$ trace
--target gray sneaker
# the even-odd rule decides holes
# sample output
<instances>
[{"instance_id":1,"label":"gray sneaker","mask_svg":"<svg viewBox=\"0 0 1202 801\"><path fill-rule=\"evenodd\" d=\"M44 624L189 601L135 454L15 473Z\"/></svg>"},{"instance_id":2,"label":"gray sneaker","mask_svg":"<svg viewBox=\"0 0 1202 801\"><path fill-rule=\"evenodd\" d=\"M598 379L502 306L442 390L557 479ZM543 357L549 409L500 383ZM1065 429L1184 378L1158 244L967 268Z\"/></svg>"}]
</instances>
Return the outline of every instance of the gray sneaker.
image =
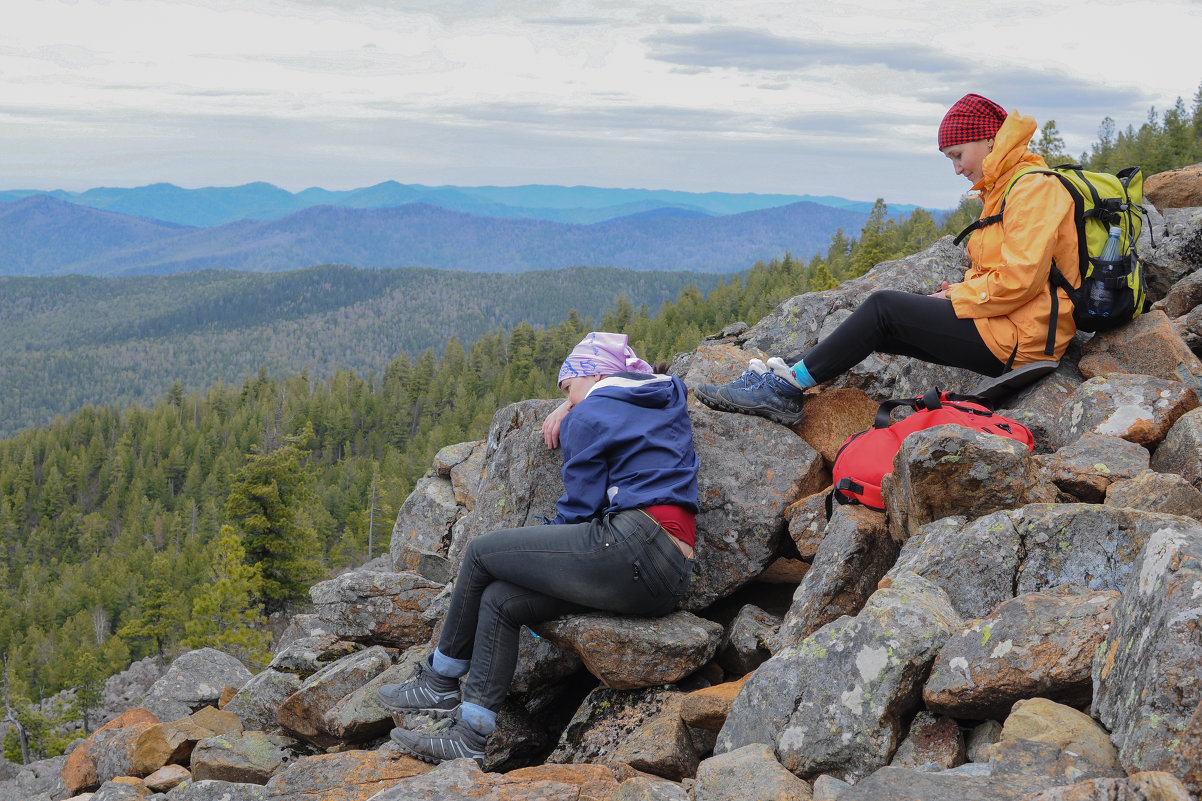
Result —
<instances>
[{"instance_id":1,"label":"gray sneaker","mask_svg":"<svg viewBox=\"0 0 1202 801\"><path fill-rule=\"evenodd\" d=\"M400 684L383 685L377 689L377 696L381 704L391 712L410 713L423 713L436 716L445 716L458 708L461 699L458 679L443 676L435 672L428 659L419 664L413 677Z\"/></svg>"},{"instance_id":2,"label":"gray sneaker","mask_svg":"<svg viewBox=\"0 0 1202 801\"><path fill-rule=\"evenodd\" d=\"M802 391L773 372L766 372L754 378L745 373L734 381L721 385L703 385L694 389L694 394L705 405L718 410L761 416L786 426L795 426L803 419L803 402Z\"/></svg>"},{"instance_id":3,"label":"gray sneaker","mask_svg":"<svg viewBox=\"0 0 1202 801\"><path fill-rule=\"evenodd\" d=\"M417 732L395 727L389 736L402 750L423 761L434 764L467 757L474 760L483 768L487 736L475 731L458 713L452 719L441 721Z\"/></svg>"}]
</instances>

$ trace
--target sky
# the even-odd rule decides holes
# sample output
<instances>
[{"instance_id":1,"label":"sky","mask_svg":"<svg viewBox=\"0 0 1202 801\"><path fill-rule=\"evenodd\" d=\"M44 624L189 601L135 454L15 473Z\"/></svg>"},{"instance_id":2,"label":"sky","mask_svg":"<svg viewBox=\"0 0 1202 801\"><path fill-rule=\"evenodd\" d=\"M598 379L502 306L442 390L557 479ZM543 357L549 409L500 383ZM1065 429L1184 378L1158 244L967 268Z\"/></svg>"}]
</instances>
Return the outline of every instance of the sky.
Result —
<instances>
[{"instance_id":1,"label":"sky","mask_svg":"<svg viewBox=\"0 0 1202 801\"><path fill-rule=\"evenodd\" d=\"M864 0L761 2L690 0L641 3L595 0L5 0L0 37L0 189L70 190L167 182L186 187L229 186L264 180L294 192L312 186L344 190L386 181L437 186L549 184L707 191L828 195L950 209L968 188L934 144L938 123L951 102L974 91L1043 122L1054 119L1071 155L1088 150L1104 117L1139 127L1152 107L1162 111L1182 96L1190 109L1202 78L1202 0L1131 2Z\"/></svg>"}]
</instances>

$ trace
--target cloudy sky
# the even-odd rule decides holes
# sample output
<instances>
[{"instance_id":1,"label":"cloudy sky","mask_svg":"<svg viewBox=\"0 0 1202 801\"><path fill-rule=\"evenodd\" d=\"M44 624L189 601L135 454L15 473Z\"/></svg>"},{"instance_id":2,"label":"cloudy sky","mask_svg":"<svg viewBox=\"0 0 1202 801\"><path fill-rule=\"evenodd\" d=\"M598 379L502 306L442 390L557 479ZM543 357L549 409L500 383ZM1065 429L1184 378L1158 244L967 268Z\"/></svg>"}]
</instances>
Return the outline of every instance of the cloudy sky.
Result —
<instances>
[{"instance_id":1,"label":"cloudy sky","mask_svg":"<svg viewBox=\"0 0 1202 801\"><path fill-rule=\"evenodd\" d=\"M1056 121L1072 154L1088 149L1104 116L1139 126L1151 106L1162 110L1182 95L1190 108L1202 74L1202 0L976 2L969 0L718 1L536 0L5 0L0 37L0 189L70 189L169 182L188 187L233 185L262 180L296 191L313 185L340 190L390 180L431 185L546 184L825 195L950 208L967 186L934 147L935 128L947 106L968 91L980 92L1011 108Z\"/></svg>"}]
</instances>

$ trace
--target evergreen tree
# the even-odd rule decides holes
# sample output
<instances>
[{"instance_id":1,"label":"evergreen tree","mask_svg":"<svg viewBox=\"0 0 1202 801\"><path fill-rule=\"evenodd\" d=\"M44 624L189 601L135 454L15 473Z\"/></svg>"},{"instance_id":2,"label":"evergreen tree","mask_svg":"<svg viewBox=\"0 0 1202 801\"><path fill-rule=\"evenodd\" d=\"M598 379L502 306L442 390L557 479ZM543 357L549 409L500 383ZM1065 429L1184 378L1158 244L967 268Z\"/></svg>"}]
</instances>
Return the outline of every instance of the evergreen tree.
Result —
<instances>
[{"instance_id":1,"label":"evergreen tree","mask_svg":"<svg viewBox=\"0 0 1202 801\"><path fill-rule=\"evenodd\" d=\"M226 512L242 533L242 542L247 561L260 571L259 597L267 614L285 610L289 603L306 599L308 588L320 574L320 549L315 530L303 520L303 507L313 499L311 480L304 462L308 453L299 446L313 437L312 427L307 424L300 435L285 438L282 446L270 453L252 453L235 475L226 504Z\"/></svg>"},{"instance_id":2,"label":"evergreen tree","mask_svg":"<svg viewBox=\"0 0 1202 801\"><path fill-rule=\"evenodd\" d=\"M256 607L260 577L258 568L244 563L246 554L240 539L231 526L224 526L213 550L210 582L194 603L183 643L190 648L212 647L235 656L256 671L269 660L270 633L258 628L265 622Z\"/></svg>"}]
</instances>

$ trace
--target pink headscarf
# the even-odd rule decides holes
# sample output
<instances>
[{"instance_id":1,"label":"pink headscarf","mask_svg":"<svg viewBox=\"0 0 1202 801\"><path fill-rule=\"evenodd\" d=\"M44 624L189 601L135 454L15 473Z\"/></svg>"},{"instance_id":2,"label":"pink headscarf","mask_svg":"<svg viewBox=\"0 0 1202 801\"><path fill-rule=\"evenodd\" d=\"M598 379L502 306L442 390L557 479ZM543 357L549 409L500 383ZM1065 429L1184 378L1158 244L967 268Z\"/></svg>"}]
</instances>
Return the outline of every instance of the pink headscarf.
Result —
<instances>
[{"instance_id":1,"label":"pink headscarf","mask_svg":"<svg viewBox=\"0 0 1202 801\"><path fill-rule=\"evenodd\" d=\"M558 383L571 378L623 372L653 373L651 366L637 356L628 344L628 335L604 332L590 332L575 347L563 363L559 372Z\"/></svg>"}]
</instances>

